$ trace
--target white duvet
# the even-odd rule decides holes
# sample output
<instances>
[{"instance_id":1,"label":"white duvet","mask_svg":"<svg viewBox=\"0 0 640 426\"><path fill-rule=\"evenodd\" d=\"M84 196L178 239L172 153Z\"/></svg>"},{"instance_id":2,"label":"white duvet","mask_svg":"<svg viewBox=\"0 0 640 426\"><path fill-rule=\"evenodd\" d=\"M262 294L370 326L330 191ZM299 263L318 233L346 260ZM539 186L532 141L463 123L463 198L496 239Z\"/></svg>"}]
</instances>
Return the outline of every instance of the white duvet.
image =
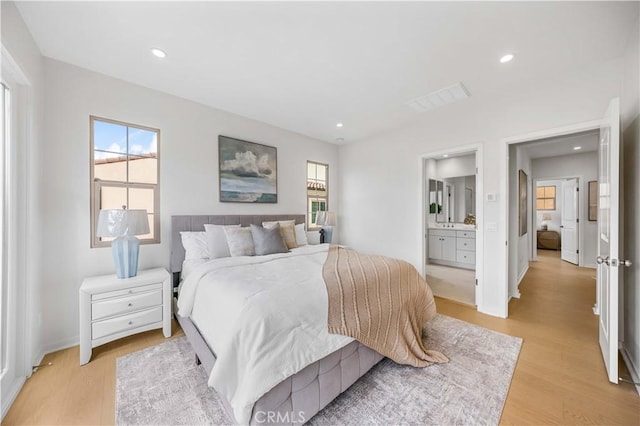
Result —
<instances>
[{"instance_id":1,"label":"white duvet","mask_svg":"<svg viewBox=\"0 0 640 426\"><path fill-rule=\"evenodd\" d=\"M289 253L251 257L236 257L212 260L194 269L182 285L178 305L180 315L190 317L215 353L217 359L207 383L229 400L237 421L243 425L249 423L254 403L263 395L286 378L351 342L352 338L327 333L328 294L322 277L322 268L327 256L328 244L300 247Z\"/></svg>"}]
</instances>

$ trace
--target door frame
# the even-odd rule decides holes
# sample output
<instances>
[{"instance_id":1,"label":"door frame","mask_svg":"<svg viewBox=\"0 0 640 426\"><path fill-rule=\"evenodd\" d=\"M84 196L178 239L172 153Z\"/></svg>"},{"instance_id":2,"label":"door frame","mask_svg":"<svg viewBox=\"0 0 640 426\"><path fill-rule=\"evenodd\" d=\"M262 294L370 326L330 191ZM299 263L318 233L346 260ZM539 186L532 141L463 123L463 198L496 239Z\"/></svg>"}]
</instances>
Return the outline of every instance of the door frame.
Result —
<instances>
[{"instance_id":1,"label":"door frame","mask_svg":"<svg viewBox=\"0 0 640 426\"><path fill-rule=\"evenodd\" d=\"M509 148L512 145L544 139L565 136L577 133L599 130L602 119L597 119L564 126L547 129L501 139L503 153L502 158L502 176L504 176L502 184L502 192L505 198L505 202L500 213L501 230L504 234L506 239L505 243L507 248L504 253L504 275L505 279L503 283L505 292L505 313L508 318L509 288L509 250L508 246L509 240L509 215L510 211L509 188L509 183L512 178L509 173ZM594 312L599 309L599 301L596 296L596 306L594 306Z\"/></svg>"},{"instance_id":2,"label":"door frame","mask_svg":"<svg viewBox=\"0 0 640 426\"><path fill-rule=\"evenodd\" d=\"M30 122L33 116L32 87L30 80L3 44L1 48L2 68L2 75L13 83L12 104L18 106L13 111L12 121L15 126L9 144L13 163L7 176L8 192L7 196L12 202L8 216L10 232L8 238L9 255L8 260L9 281L13 283L13 296L10 300L16 303L12 306L15 316L7 322L14 322L8 332L15 333L15 350L13 354L15 365L15 377L10 386L6 399L2 398L1 411L1 419L5 416L26 380L33 372L32 368L41 358L41 353L34 357L35 346L33 341L34 329L40 323L34 319L34 297L36 293L34 286L33 273L27 262L30 244L27 230L31 220L29 206L30 170L29 165L31 138Z\"/></svg>"},{"instance_id":3,"label":"door frame","mask_svg":"<svg viewBox=\"0 0 640 426\"><path fill-rule=\"evenodd\" d=\"M595 264L587 264L584 255L584 233L585 219L583 219L583 211L582 207L585 201L586 191L582 189L583 183L585 180L583 175L576 175L572 176L565 176L538 178L533 179L532 184L534 193L538 181L577 179L580 190L578 196L579 209L578 210L579 218L578 231L579 247L578 266L583 267L595 268ZM537 233L533 234L531 251L532 252L531 261L537 261ZM533 208L532 217L532 229L536 229L537 221L535 208Z\"/></svg>"},{"instance_id":4,"label":"door frame","mask_svg":"<svg viewBox=\"0 0 640 426\"><path fill-rule=\"evenodd\" d=\"M421 170L420 174L421 180L421 234L422 247L421 260L421 272L423 277L426 277L426 261L428 242L428 222L427 218L428 212L427 207L428 180L426 174L425 161L429 159L442 159L442 156L446 154L452 155L464 153L475 153L476 166L477 170L476 175L476 193L475 202L476 228L476 267L475 271L476 283L475 299L476 309L481 312L485 312L483 295L484 289L484 227L477 224L484 224L484 208L483 204L484 198L483 177L484 173L483 166L483 143L477 143L435 151L423 154L419 156Z\"/></svg>"}]
</instances>

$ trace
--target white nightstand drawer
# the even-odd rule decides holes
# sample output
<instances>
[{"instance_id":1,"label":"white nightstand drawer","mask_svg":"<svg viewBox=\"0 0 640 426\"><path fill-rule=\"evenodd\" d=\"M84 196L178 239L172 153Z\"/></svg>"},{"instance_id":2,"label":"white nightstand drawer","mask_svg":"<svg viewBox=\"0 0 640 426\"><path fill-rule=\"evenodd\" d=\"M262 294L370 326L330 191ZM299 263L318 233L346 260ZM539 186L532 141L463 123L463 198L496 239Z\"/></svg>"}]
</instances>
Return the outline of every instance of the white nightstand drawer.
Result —
<instances>
[{"instance_id":1,"label":"white nightstand drawer","mask_svg":"<svg viewBox=\"0 0 640 426\"><path fill-rule=\"evenodd\" d=\"M141 293L149 291L158 289L162 289L162 283L154 283L156 284L145 285L137 287L133 287L125 289L113 291L100 293L96 293L91 295L91 300L93 301L102 300L114 297L125 296L125 295Z\"/></svg>"},{"instance_id":2,"label":"white nightstand drawer","mask_svg":"<svg viewBox=\"0 0 640 426\"><path fill-rule=\"evenodd\" d=\"M456 247L458 250L475 251L475 239L465 238L458 237Z\"/></svg>"},{"instance_id":3,"label":"white nightstand drawer","mask_svg":"<svg viewBox=\"0 0 640 426\"><path fill-rule=\"evenodd\" d=\"M107 317L155 306L162 304L162 290L158 289L150 292L135 294L128 296L113 298L92 303L92 320L96 320Z\"/></svg>"},{"instance_id":4,"label":"white nightstand drawer","mask_svg":"<svg viewBox=\"0 0 640 426\"><path fill-rule=\"evenodd\" d=\"M476 253L471 251L457 250L457 259L456 257L457 262L462 263L473 265L475 265Z\"/></svg>"},{"instance_id":5,"label":"white nightstand drawer","mask_svg":"<svg viewBox=\"0 0 640 426\"><path fill-rule=\"evenodd\" d=\"M157 307L143 311L95 322L92 325L92 338L93 340L101 338L108 335L154 323L159 322L163 320L162 306L157 306Z\"/></svg>"}]
</instances>

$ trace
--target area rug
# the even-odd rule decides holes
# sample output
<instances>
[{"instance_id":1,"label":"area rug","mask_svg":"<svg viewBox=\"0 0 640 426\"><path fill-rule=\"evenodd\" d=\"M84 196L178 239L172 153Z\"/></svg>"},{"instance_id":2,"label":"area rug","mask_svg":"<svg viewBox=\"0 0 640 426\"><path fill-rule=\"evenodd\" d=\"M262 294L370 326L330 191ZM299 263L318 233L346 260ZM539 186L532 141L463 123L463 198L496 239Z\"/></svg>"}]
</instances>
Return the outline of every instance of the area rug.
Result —
<instances>
[{"instance_id":1,"label":"area rug","mask_svg":"<svg viewBox=\"0 0 640 426\"><path fill-rule=\"evenodd\" d=\"M311 425L400 424L409 425L489 425L498 424L523 340L442 315L437 315L425 329L425 346L445 353L451 362L421 369L397 365L386 358L309 421ZM195 365L195 355L185 336L117 359L116 400L116 425L222 425L231 424L215 391L207 387L207 376L203 368Z\"/></svg>"}]
</instances>

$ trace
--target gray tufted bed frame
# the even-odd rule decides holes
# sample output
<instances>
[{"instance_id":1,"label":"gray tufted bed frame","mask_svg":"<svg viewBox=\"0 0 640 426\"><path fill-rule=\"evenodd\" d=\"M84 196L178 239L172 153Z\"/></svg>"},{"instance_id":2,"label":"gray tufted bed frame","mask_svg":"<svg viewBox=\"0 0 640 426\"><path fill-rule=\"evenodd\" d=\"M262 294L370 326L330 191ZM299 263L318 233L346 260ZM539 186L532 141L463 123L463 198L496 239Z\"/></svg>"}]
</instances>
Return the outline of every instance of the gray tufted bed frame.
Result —
<instances>
[{"instance_id":1,"label":"gray tufted bed frame","mask_svg":"<svg viewBox=\"0 0 640 426\"><path fill-rule=\"evenodd\" d=\"M264 395L255 403L250 424L299 424L308 420L349 387L381 360L383 356L354 340L353 342L312 364L281 382ZM232 225L237 224L244 226L251 224L261 225L263 221L295 220L297 224L305 222L305 215L187 215L183 216L172 216L171 243L171 270L174 282L174 287L178 285L185 253L181 242L180 231L204 231L204 224ZM196 353L196 360L210 373L216 361L216 356L191 320L177 315L174 298L174 310L178 321ZM235 421L231 407L224 397L220 396L227 414ZM268 415L277 421L266 421Z\"/></svg>"}]
</instances>

